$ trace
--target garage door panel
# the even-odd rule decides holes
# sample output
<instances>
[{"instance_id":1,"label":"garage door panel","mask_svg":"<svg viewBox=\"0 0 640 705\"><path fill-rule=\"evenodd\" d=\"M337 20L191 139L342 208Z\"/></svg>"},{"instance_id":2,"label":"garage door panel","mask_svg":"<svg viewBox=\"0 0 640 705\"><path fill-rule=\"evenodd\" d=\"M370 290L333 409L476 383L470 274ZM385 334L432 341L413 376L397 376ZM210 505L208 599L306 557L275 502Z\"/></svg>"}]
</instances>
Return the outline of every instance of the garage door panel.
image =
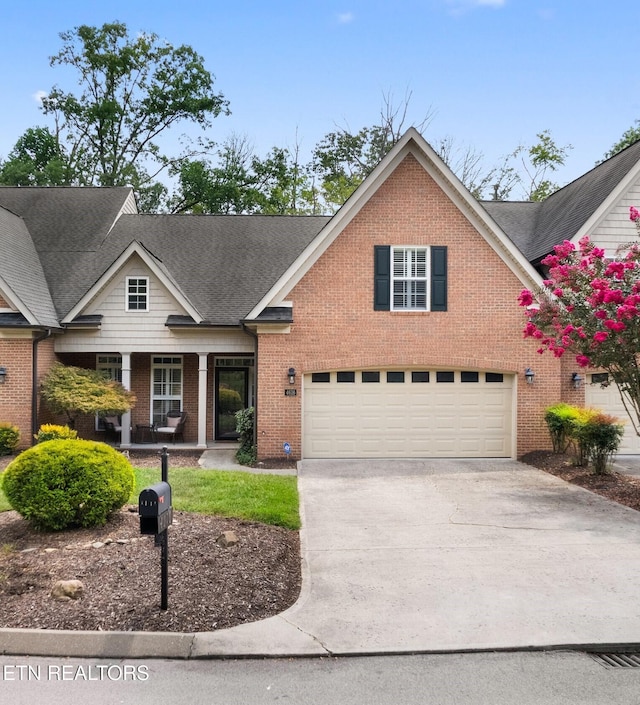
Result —
<instances>
[{"instance_id":1,"label":"garage door panel","mask_svg":"<svg viewBox=\"0 0 640 705\"><path fill-rule=\"evenodd\" d=\"M329 383L312 384L310 374L304 377L304 457L510 457L512 444L512 377L505 375L503 384L483 384L484 374L478 374L478 382L461 382L461 374L455 371L454 382L436 382L436 371L430 371L430 382L412 383L411 370L405 371L405 383L388 383L385 370L380 370L380 382L362 382L362 373L355 371L355 383L338 383L336 373L331 373Z\"/></svg>"}]
</instances>

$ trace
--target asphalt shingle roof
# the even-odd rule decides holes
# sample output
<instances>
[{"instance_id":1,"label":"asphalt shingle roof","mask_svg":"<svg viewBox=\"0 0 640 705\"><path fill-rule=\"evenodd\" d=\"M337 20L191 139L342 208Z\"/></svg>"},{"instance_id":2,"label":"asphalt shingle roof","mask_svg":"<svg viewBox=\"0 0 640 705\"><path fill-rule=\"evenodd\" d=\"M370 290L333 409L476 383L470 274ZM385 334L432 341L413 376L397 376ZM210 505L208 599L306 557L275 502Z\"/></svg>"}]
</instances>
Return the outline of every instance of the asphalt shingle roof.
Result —
<instances>
[{"instance_id":1,"label":"asphalt shingle roof","mask_svg":"<svg viewBox=\"0 0 640 705\"><path fill-rule=\"evenodd\" d=\"M0 207L0 277L31 314L32 324L47 327L58 327L57 317L49 291L46 285L43 269L30 234L22 218ZM19 320L28 326L29 321L21 316ZM14 315L13 324L18 323Z\"/></svg>"}]
</instances>

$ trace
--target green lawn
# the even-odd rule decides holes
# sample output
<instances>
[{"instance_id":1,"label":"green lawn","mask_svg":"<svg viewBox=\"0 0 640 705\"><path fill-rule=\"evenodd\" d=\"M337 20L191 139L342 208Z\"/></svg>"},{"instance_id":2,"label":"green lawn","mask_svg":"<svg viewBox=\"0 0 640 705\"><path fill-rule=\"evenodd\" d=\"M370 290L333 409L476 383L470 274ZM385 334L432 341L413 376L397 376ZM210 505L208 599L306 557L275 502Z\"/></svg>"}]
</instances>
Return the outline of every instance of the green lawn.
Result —
<instances>
[{"instance_id":1,"label":"green lawn","mask_svg":"<svg viewBox=\"0 0 640 705\"><path fill-rule=\"evenodd\" d=\"M235 517L295 529L300 528L297 483L295 476L283 476L256 474L241 472L207 470L199 468L169 468L169 479L172 489L172 501L175 510ZM130 503L137 504L139 493L145 487L161 480L160 469L135 468L136 483L130 499ZM0 512L11 509L4 495L0 489Z\"/></svg>"}]
</instances>

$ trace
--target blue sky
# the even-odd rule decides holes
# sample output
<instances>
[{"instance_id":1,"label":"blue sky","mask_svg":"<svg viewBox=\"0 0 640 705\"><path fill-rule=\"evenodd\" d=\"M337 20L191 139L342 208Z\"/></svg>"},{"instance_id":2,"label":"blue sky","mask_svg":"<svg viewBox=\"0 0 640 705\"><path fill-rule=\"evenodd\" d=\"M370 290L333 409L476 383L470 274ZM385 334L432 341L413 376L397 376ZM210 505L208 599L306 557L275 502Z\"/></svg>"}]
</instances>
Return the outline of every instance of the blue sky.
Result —
<instances>
[{"instance_id":1,"label":"blue sky","mask_svg":"<svg viewBox=\"0 0 640 705\"><path fill-rule=\"evenodd\" d=\"M537 133L548 128L558 144L574 146L557 180L564 184L588 170L640 116L640 75L634 27L639 27L640 5L637 0L418 0L302 0L298 1L198 0L165 1L26 0L4 4L0 26L0 85L3 108L0 112L0 157L4 157L26 128L46 124L34 96L58 83L67 90L74 88L60 68L51 68L47 59L61 48L59 33L82 24L98 25L115 20L125 22L131 32L151 31L175 45L188 44L204 57L206 66L216 77L216 87L230 102L232 116L216 119L208 137L221 141L233 133L247 136L261 155L274 146L294 146L297 140L304 154L337 125L355 130L376 123L386 94L399 106L410 93L408 121L418 122L428 113L433 115L424 135L434 141L449 135L462 147L470 146L484 155L484 163L489 167L521 143L532 144Z\"/></svg>"}]
</instances>

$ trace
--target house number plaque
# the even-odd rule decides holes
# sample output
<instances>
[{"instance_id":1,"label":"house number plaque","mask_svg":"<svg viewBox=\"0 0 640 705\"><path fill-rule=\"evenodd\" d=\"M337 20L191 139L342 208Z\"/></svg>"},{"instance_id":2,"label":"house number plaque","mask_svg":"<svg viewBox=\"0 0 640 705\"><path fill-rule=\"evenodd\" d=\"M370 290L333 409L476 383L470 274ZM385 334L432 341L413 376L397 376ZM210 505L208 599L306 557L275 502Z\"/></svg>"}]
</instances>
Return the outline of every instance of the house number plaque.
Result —
<instances>
[{"instance_id":1,"label":"house number plaque","mask_svg":"<svg viewBox=\"0 0 640 705\"><path fill-rule=\"evenodd\" d=\"M284 395L287 396L297 396L297 389L294 389L288 388L284 390Z\"/></svg>"}]
</instances>

